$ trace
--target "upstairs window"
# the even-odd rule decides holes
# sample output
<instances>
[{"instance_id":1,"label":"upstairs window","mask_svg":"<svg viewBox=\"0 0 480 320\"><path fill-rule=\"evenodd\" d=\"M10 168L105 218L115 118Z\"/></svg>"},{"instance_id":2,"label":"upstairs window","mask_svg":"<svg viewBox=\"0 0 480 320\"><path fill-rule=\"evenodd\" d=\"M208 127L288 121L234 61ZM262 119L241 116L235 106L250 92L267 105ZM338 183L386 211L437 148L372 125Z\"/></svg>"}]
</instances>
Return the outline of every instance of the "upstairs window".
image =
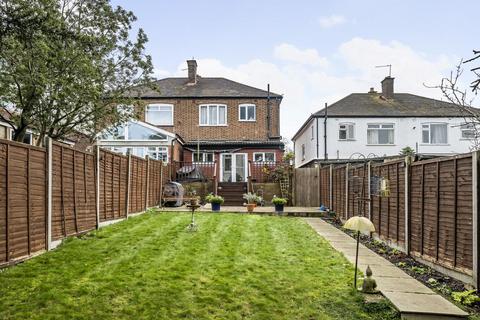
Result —
<instances>
[{"instance_id":1,"label":"upstairs window","mask_svg":"<svg viewBox=\"0 0 480 320\"><path fill-rule=\"evenodd\" d=\"M193 162L198 163L213 163L214 161L214 154L212 153L203 152L197 153L199 152L194 152L193 155Z\"/></svg>"},{"instance_id":2,"label":"upstairs window","mask_svg":"<svg viewBox=\"0 0 480 320\"><path fill-rule=\"evenodd\" d=\"M461 130L461 138L464 139L473 139L477 138L477 135L475 125L472 123L464 123L466 124L462 124L460 128Z\"/></svg>"},{"instance_id":3,"label":"upstairs window","mask_svg":"<svg viewBox=\"0 0 480 320\"><path fill-rule=\"evenodd\" d=\"M368 124L367 131L367 143L371 145L385 145L394 144L394 124Z\"/></svg>"},{"instance_id":4,"label":"upstairs window","mask_svg":"<svg viewBox=\"0 0 480 320\"><path fill-rule=\"evenodd\" d=\"M339 124L339 140L354 140L354 124L352 123L343 123Z\"/></svg>"},{"instance_id":5,"label":"upstairs window","mask_svg":"<svg viewBox=\"0 0 480 320\"><path fill-rule=\"evenodd\" d=\"M256 152L258 153L254 153L254 162L275 162L275 153L273 152Z\"/></svg>"},{"instance_id":6,"label":"upstairs window","mask_svg":"<svg viewBox=\"0 0 480 320\"><path fill-rule=\"evenodd\" d=\"M226 105L200 105L200 117L199 124L205 126L221 126L226 125L227 113L226 109Z\"/></svg>"},{"instance_id":7,"label":"upstairs window","mask_svg":"<svg viewBox=\"0 0 480 320\"><path fill-rule=\"evenodd\" d=\"M146 118L145 116L147 122L156 125L173 125L173 105L169 104L151 104L146 107Z\"/></svg>"},{"instance_id":8,"label":"upstairs window","mask_svg":"<svg viewBox=\"0 0 480 320\"><path fill-rule=\"evenodd\" d=\"M256 106L252 104L242 104L240 105L239 106L239 120L242 121L256 121Z\"/></svg>"},{"instance_id":9,"label":"upstairs window","mask_svg":"<svg viewBox=\"0 0 480 320\"><path fill-rule=\"evenodd\" d=\"M305 160L305 152L306 154L305 149L305 144L303 144L302 143L301 148L302 161Z\"/></svg>"},{"instance_id":10,"label":"upstairs window","mask_svg":"<svg viewBox=\"0 0 480 320\"><path fill-rule=\"evenodd\" d=\"M448 141L447 136L447 132L448 128L447 123L431 123L427 124L422 124L422 143L427 144L447 144Z\"/></svg>"}]
</instances>

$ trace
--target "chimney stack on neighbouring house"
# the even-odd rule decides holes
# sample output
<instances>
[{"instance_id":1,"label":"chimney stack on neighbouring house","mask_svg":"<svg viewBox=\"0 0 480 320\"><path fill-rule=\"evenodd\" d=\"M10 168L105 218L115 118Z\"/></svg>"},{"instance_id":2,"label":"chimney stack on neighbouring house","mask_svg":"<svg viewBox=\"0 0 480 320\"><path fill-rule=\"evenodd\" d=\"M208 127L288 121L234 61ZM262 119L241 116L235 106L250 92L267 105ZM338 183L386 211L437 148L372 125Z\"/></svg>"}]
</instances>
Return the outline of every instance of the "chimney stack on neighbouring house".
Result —
<instances>
[{"instance_id":1,"label":"chimney stack on neighbouring house","mask_svg":"<svg viewBox=\"0 0 480 320\"><path fill-rule=\"evenodd\" d=\"M196 84L197 80L197 64L196 60L187 60L188 70L188 84Z\"/></svg>"},{"instance_id":2,"label":"chimney stack on neighbouring house","mask_svg":"<svg viewBox=\"0 0 480 320\"><path fill-rule=\"evenodd\" d=\"M382 96L387 99L393 99L394 95L394 78L389 76L388 76L381 82L382 86Z\"/></svg>"},{"instance_id":3,"label":"chimney stack on neighbouring house","mask_svg":"<svg viewBox=\"0 0 480 320\"><path fill-rule=\"evenodd\" d=\"M372 94L376 93L375 89L372 87L371 87L368 93Z\"/></svg>"}]
</instances>

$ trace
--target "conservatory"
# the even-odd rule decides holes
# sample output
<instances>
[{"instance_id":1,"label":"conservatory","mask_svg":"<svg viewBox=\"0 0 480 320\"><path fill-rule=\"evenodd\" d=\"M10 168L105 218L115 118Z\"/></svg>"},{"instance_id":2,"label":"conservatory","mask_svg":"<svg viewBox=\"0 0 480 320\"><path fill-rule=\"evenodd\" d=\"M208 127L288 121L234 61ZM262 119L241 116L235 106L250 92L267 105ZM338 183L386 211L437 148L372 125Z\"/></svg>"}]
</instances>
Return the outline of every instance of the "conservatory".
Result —
<instances>
[{"instance_id":1,"label":"conservatory","mask_svg":"<svg viewBox=\"0 0 480 320\"><path fill-rule=\"evenodd\" d=\"M135 120L131 120L124 124L115 128L106 130L98 136L97 141L98 145L105 149L124 154L130 153L137 156L142 157L148 156L150 158L169 162L169 151L172 141L176 138L174 134L144 122Z\"/></svg>"}]
</instances>

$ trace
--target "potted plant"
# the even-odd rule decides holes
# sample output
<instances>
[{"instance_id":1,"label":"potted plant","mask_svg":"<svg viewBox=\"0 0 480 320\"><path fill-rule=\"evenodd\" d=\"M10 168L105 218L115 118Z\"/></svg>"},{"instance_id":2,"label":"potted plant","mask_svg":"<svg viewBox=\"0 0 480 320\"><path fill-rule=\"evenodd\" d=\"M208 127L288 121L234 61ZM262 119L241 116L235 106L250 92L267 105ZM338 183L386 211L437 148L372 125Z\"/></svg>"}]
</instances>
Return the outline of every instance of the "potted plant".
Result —
<instances>
[{"instance_id":1,"label":"potted plant","mask_svg":"<svg viewBox=\"0 0 480 320\"><path fill-rule=\"evenodd\" d=\"M243 197L247 202L247 211L249 212L253 212L253 211L256 206L258 201L259 201L259 197L254 193L249 192L249 193L244 194ZM261 202L261 199L260 200Z\"/></svg>"},{"instance_id":2,"label":"potted plant","mask_svg":"<svg viewBox=\"0 0 480 320\"><path fill-rule=\"evenodd\" d=\"M220 196L210 193L210 194L205 197L205 201L212 204L212 211L220 211L221 205L222 204L224 203L224 198Z\"/></svg>"},{"instance_id":3,"label":"potted plant","mask_svg":"<svg viewBox=\"0 0 480 320\"><path fill-rule=\"evenodd\" d=\"M272 203L275 205L275 211L278 212L283 212L284 210L284 206L288 201L288 199L284 198L278 197L274 195L272 199Z\"/></svg>"}]
</instances>

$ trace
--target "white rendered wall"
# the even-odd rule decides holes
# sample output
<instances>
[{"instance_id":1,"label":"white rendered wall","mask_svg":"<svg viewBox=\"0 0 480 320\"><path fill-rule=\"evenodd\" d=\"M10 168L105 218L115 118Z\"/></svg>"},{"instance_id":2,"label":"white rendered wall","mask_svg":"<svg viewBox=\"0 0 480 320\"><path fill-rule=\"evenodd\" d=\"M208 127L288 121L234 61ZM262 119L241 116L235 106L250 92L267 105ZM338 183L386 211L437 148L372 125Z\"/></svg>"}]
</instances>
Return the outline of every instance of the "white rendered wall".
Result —
<instances>
[{"instance_id":1,"label":"white rendered wall","mask_svg":"<svg viewBox=\"0 0 480 320\"><path fill-rule=\"evenodd\" d=\"M327 119L327 150L329 159L340 159L359 158L353 153L360 153L366 156L373 154L379 156L387 156L398 155L401 149L408 146L422 154L445 155L470 152L472 141L461 138L461 132L460 125L465 122L463 118L332 118ZM310 141L310 123L297 138L295 142L296 167L302 166L312 159L316 158L316 141ZM367 124L383 124L381 123L394 124L394 145L367 145ZM448 123L447 140L447 144L440 145L422 144L422 123ZM338 139L338 131L340 123L355 123L355 139L351 141L343 141ZM324 131L323 118L318 118L319 128L319 159L324 159L324 142L323 137ZM301 158L301 144L304 143L312 150L307 151L304 162ZM314 125L317 121L313 119L311 121Z\"/></svg>"}]
</instances>

